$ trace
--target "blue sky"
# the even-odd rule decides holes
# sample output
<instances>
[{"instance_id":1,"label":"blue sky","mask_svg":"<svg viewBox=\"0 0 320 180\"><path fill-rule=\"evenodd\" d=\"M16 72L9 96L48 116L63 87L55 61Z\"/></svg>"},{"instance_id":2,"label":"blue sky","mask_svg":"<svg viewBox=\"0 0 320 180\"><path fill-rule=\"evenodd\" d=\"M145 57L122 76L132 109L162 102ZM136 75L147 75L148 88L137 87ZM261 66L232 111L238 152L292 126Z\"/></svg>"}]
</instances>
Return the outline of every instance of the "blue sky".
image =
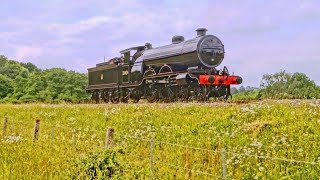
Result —
<instances>
[{"instance_id":1,"label":"blue sky","mask_svg":"<svg viewBox=\"0 0 320 180\"><path fill-rule=\"evenodd\" d=\"M298 72L305 73L318 84L320 84L320 1L314 0L273 0L267 1L245 0L241 1L233 0L225 1L205 0L201 1L181 0L172 1L168 0L107 0L44 0L40 1L32 0L13 0L0 2L0 53L10 58L24 62L31 62L42 68L60 67L85 73L87 68L92 67L97 63L102 62L104 56L108 59L119 55L119 51L132 46L143 45L147 42L152 43L154 47L171 43L171 37L175 35L183 35L187 39L197 36L195 30L199 27L207 27L208 33L218 36L224 44L226 49L226 56L221 68L226 65L230 71L242 76L244 80L244 85L259 86L262 75L266 73L272 73L284 70L291 73Z\"/></svg>"}]
</instances>

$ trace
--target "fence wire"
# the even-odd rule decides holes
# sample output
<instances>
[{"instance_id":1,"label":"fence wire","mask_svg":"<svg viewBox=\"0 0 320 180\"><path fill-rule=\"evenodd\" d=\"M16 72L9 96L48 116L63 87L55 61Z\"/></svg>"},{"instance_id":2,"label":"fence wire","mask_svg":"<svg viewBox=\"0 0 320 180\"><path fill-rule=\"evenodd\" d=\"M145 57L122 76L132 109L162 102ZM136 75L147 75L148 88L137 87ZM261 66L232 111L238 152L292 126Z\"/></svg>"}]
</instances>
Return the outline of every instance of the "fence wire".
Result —
<instances>
[{"instance_id":1,"label":"fence wire","mask_svg":"<svg viewBox=\"0 0 320 180\"><path fill-rule=\"evenodd\" d=\"M295 163L301 163L313 165L320 165L320 163L316 162L314 162L299 160L290 159L282 158L267 156L257 155L238 153L226 151L225 153L234 155L241 156L254 157L262 159L268 159L273 160L290 162ZM221 151L209 149L202 148L191 146L183 145L175 143L157 140L153 140L153 142L160 144L165 144L178 147L190 149L217 153L221 153ZM75 129L76 131L91 132L102 133L106 133L106 131L92 129L82 128L76 128L58 125L52 126L53 129L59 128L60 129L70 130L71 133L74 133ZM123 135L119 137L127 138L136 139L141 141L150 142L150 139L140 138L140 137L125 135ZM15 130L18 128L14 128L11 130ZM21 126L24 126L24 122L23 125Z\"/></svg>"},{"instance_id":2,"label":"fence wire","mask_svg":"<svg viewBox=\"0 0 320 180\"><path fill-rule=\"evenodd\" d=\"M54 144L56 144L57 138L55 135L55 129L63 129L71 132L70 137L72 141L73 138L73 143L67 143L68 144L75 147L81 140L77 135L77 132L81 131L82 132L107 133L107 130L101 130L84 128L80 128L70 127L59 125L55 125L50 127L47 134L49 134L48 140L52 143L51 145L54 151ZM176 147L194 150L200 151L204 151L214 153L219 153L219 154L223 153L222 150L216 150L197 147L184 145L150 138L150 139L139 137L127 135L118 135L118 137L126 139L134 139L139 141L146 142L154 143L153 146L156 144L163 144L171 146ZM268 159L272 161L281 161L293 163L298 163L307 164L315 166L316 165L320 165L320 163L316 162L300 160L291 159L275 157L259 155L239 153L227 151L223 152L228 155L235 155L239 156L252 157L262 159ZM203 171L179 166L161 161L156 160L156 161L152 159L153 154L157 149L151 146L150 147L150 159L151 163L157 164L161 164L166 166L174 168L187 170L193 172L204 175L220 179L226 178L226 175L221 176L217 176ZM20 123L19 121L12 121L14 120L9 121L7 115L5 118L5 123L3 127L3 133L4 137L8 137L6 134L9 127L13 131L19 131L19 127ZM148 158L140 155L130 155L134 158L140 160ZM21 128L20 132L25 131L25 124L22 120ZM92 148L92 145L85 148ZM51 130L52 132L52 136L50 136ZM104 148L99 146L102 150ZM65 143L67 142L63 142L61 143ZM226 162L221 162L224 163Z\"/></svg>"},{"instance_id":3,"label":"fence wire","mask_svg":"<svg viewBox=\"0 0 320 180\"><path fill-rule=\"evenodd\" d=\"M188 146L179 144L173 143L162 141L154 140L154 142L156 142L160 144L166 144L168 145L180 147L194 150L199 150L204 151L217 153L221 153L221 151L214 150L201 148L197 147Z\"/></svg>"},{"instance_id":4,"label":"fence wire","mask_svg":"<svg viewBox=\"0 0 320 180\"><path fill-rule=\"evenodd\" d=\"M205 172L197 170L184 167L175 165L168 163L162 162L164 161L157 161L159 160L153 162L156 164L160 164L168 166L174 168L178 169L182 169L186 170L200 174L213 177L220 179L224 179L223 178L222 176L218 176Z\"/></svg>"},{"instance_id":5,"label":"fence wire","mask_svg":"<svg viewBox=\"0 0 320 180\"><path fill-rule=\"evenodd\" d=\"M293 162L297 163L301 163L313 165L319 165L320 163L314 162L305 161L299 160L290 159L282 158L273 157L267 156L257 155L243 154L231 152L226 152L224 153L229 154L241 156L254 157L262 159L267 159L276 160L290 162L295 163Z\"/></svg>"}]
</instances>

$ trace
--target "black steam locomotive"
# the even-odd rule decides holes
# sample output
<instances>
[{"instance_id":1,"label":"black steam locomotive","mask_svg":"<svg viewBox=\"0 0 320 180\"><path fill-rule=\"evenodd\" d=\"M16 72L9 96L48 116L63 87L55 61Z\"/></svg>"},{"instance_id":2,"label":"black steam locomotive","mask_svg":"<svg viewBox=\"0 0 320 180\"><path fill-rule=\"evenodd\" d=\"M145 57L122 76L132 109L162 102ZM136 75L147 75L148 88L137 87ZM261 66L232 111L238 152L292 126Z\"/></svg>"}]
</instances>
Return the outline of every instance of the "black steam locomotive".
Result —
<instances>
[{"instance_id":1,"label":"black steam locomotive","mask_svg":"<svg viewBox=\"0 0 320 180\"><path fill-rule=\"evenodd\" d=\"M172 44L155 48L148 42L143 46L132 47L121 51L121 57L112 59L107 62L97 64L96 67L88 69L89 83L86 89L87 92L92 94L92 99L96 102L102 101L115 103L132 101L137 103L142 97L149 102L161 101L170 102L179 100L184 101L196 100L197 101L206 101L211 97L222 99L227 99L231 96L230 89L230 84L242 84L242 78L238 76L230 75L226 66L221 70L217 70L216 67L221 64L224 58L224 46L220 40L215 36L211 35L206 35L206 28L200 28L196 30L198 37L185 41L183 36L174 36L172 39Z\"/></svg>"}]
</instances>

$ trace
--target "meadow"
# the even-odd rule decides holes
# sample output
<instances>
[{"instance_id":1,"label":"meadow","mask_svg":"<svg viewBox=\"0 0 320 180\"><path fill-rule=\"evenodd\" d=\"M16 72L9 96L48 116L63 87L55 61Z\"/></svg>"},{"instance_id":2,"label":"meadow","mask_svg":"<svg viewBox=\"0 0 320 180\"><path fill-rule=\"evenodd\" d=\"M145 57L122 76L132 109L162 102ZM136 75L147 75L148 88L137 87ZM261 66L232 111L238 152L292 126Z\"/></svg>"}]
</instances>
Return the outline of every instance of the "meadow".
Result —
<instances>
[{"instance_id":1,"label":"meadow","mask_svg":"<svg viewBox=\"0 0 320 180\"><path fill-rule=\"evenodd\" d=\"M222 177L224 163L226 168L227 179L318 179L320 170L320 100L285 100L277 101L265 100L244 104L215 102L211 103L192 103L152 104L143 103L135 104L92 104L74 105L64 104L52 105L44 104L0 105L0 124L2 128L4 118L7 114L8 120L8 125L5 135L1 130L0 151L0 179L89 179L93 177L100 179L114 178L115 179L218 179ZM107 126L115 129L113 144L106 148L105 143ZM32 136L34 125L36 119L40 119L39 139L34 143ZM222 149L225 150L225 159L222 158Z\"/></svg>"}]
</instances>

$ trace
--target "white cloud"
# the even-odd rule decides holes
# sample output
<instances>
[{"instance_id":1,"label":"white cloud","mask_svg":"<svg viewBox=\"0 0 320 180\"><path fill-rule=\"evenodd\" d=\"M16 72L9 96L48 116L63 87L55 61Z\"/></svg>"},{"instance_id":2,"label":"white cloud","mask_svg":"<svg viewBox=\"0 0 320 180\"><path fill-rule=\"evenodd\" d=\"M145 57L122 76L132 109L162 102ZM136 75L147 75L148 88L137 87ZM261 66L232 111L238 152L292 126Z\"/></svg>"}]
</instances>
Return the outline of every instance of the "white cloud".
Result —
<instances>
[{"instance_id":1,"label":"white cloud","mask_svg":"<svg viewBox=\"0 0 320 180\"><path fill-rule=\"evenodd\" d=\"M101 25L110 21L111 19L110 17L104 16L95 16L93 17L85 20L81 20L79 24L82 25L87 26L85 27L93 28L97 26Z\"/></svg>"},{"instance_id":2,"label":"white cloud","mask_svg":"<svg viewBox=\"0 0 320 180\"><path fill-rule=\"evenodd\" d=\"M17 47L16 49L15 56L17 60L21 60L28 59L37 58L43 54L42 48L35 47L21 46L22 47Z\"/></svg>"},{"instance_id":3,"label":"white cloud","mask_svg":"<svg viewBox=\"0 0 320 180\"><path fill-rule=\"evenodd\" d=\"M14 15L0 24L0 48L9 55L17 59L26 58L42 67L62 67L85 72L87 66L93 66L102 60L104 55L108 58L116 57L119 51L130 46L142 45L146 42L151 42L154 47L170 43L172 36L178 34L183 35L187 39L194 37L196 27L206 27L209 31L208 33L216 35L225 43L227 54L224 63L237 74L244 74L251 84L258 84L258 79L262 73L266 73L283 65L304 62L303 58L314 58L319 57L318 47L319 27L310 27L308 32L303 33L295 30L302 21L311 19L319 15L319 3L315 1L274 1L266 3L259 1L232 1L232 3L224 1L218 2L211 1L193 2L182 2L152 1L146 3L142 1L135 1L71 0L68 4L63 1L50 4L39 13L35 12L33 19ZM309 69L305 67L300 71L316 71L315 66L310 65ZM39 61L34 58L46 60Z\"/></svg>"},{"instance_id":4,"label":"white cloud","mask_svg":"<svg viewBox=\"0 0 320 180\"><path fill-rule=\"evenodd\" d=\"M63 36L71 36L78 35L85 32L93 29L105 24L109 22L112 18L105 16L94 16L87 19L76 21L78 22L70 23L44 23L44 25L42 28L46 31L48 31L48 33L57 35L62 37Z\"/></svg>"}]
</instances>

